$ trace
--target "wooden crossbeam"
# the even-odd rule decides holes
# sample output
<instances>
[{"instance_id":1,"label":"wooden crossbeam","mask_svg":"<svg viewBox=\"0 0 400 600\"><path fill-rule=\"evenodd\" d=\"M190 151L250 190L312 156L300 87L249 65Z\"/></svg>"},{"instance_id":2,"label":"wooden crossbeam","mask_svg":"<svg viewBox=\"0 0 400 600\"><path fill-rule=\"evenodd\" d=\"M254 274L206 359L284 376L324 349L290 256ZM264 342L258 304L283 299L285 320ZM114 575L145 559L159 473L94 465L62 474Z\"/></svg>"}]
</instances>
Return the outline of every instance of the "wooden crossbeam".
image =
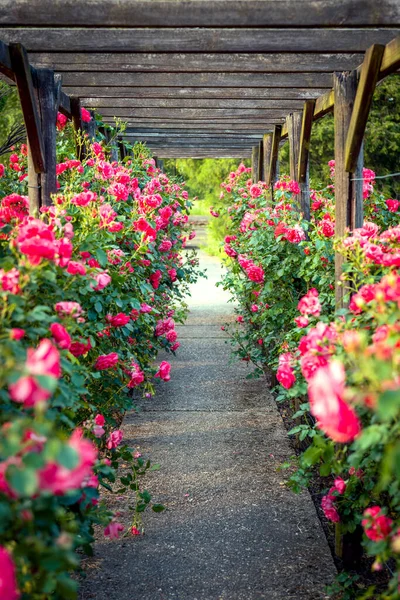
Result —
<instances>
[{"instance_id":1,"label":"wooden crossbeam","mask_svg":"<svg viewBox=\"0 0 400 600\"><path fill-rule=\"evenodd\" d=\"M167 108L214 109L276 109L283 111L294 110L302 108L304 101L300 99L285 100L279 99L252 99L196 98L145 98L129 98L121 97L119 98L81 97L81 102L87 107L97 109L99 113L103 114L103 109L110 109L127 108L131 109L144 108Z\"/></svg>"},{"instance_id":2,"label":"wooden crossbeam","mask_svg":"<svg viewBox=\"0 0 400 600\"><path fill-rule=\"evenodd\" d=\"M381 45L373 45L366 52L359 79L357 90L346 140L345 153L345 170L352 173L356 168L358 157L362 144L368 117L376 85L378 78L385 47Z\"/></svg>"},{"instance_id":3,"label":"wooden crossbeam","mask_svg":"<svg viewBox=\"0 0 400 600\"><path fill-rule=\"evenodd\" d=\"M234 87L229 88L221 87L170 87L124 87L122 78L120 87L110 87L105 83L101 86L63 86L64 91L70 95L76 95L83 99L88 98L136 98L140 99L181 98L186 98L193 99L197 98L210 99L270 99L299 100L313 99L327 91L323 88L264 88Z\"/></svg>"},{"instance_id":4,"label":"wooden crossbeam","mask_svg":"<svg viewBox=\"0 0 400 600\"><path fill-rule=\"evenodd\" d=\"M272 143L271 155L270 159L270 163L266 179L267 186L269 187L274 184L276 176L277 170L277 166L279 147L279 145L281 138L282 125L276 125L273 130Z\"/></svg>"},{"instance_id":5,"label":"wooden crossbeam","mask_svg":"<svg viewBox=\"0 0 400 600\"><path fill-rule=\"evenodd\" d=\"M372 32L369 28L356 27L352 28L317 28L305 27L294 30L290 28L244 27L239 30L232 28L173 28L130 28L88 27L52 28L47 26L35 28L3 27L1 37L7 43L18 41L24 44L28 51L47 52L63 52L70 47L76 52L156 52L193 52L193 47L198 52L219 52L242 53L250 52L265 53L271 52L288 53L310 52L310 42L315 53L343 53L363 52L372 43L386 44L398 35L399 30L394 27L375 28Z\"/></svg>"},{"instance_id":6,"label":"wooden crossbeam","mask_svg":"<svg viewBox=\"0 0 400 600\"><path fill-rule=\"evenodd\" d=\"M32 156L32 162L35 172L38 173L45 171L45 162L44 147L41 128L40 118L38 109L34 78L35 78L35 72L31 70L25 49L21 44L17 43L9 46L11 64L17 86L29 144L29 148Z\"/></svg>"},{"instance_id":7,"label":"wooden crossbeam","mask_svg":"<svg viewBox=\"0 0 400 600\"><path fill-rule=\"evenodd\" d=\"M321 54L309 52L300 54L282 53L195 53L191 52L185 53L98 53L93 54L74 52L50 52L46 53L36 52L30 52L29 58L32 65L38 68L50 67L60 72L71 72L75 71L84 72L150 72L154 73L165 72L212 72L233 73L237 72L268 73L320 72L331 73L335 70L348 70L356 68L362 60L362 53Z\"/></svg>"},{"instance_id":8,"label":"wooden crossbeam","mask_svg":"<svg viewBox=\"0 0 400 600\"><path fill-rule=\"evenodd\" d=\"M305 102L302 117L302 121L300 139L299 157L298 161L297 176L297 180L300 184L306 182L307 174L310 143L312 124L315 106L315 101L310 100Z\"/></svg>"},{"instance_id":9,"label":"wooden crossbeam","mask_svg":"<svg viewBox=\"0 0 400 600\"><path fill-rule=\"evenodd\" d=\"M130 108L105 108L99 111L102 117L121 117L134 119L149 118L155 118L159 120L166 118L170 120L175 118L188 120L217 119L231 119L248 120L254 118L260 118L266 120L273 118L283 119L286 113L286 109L274 109L228 108L160 108L155 111L154 108Z\"/></svg>"},{"instance_id":10,"label":"wooden crossbeam","mask_svg":"<svg viewBox=\"0 0 400 600\"><path fill-rule=\"evenodd\" d=\"M222 72L216 73L210 73L205 70L195 73L163 72L157 73L135 72L127 72L123 74L116 72L100 72L72 71L63 73L63 82L65 86L83 86L88 87L105 85L109 87L115 86L120 87L122 82L125 87L224 87L299 88L323 88L328 89L332 86L331 73L315 73L311 72L295 73L253 73L249 72L231 73Z\"/></svg>"},{"instance_id":11,"label":"wooden crossbeam","mask_svg":"<svg viewBox=\"0 0 400 600\"><path fill-rule=\"evenodd\" d=\"M183 132L198 131L218 133L222 135L231 132L236 133L239 131L249 133L259 133L261 136L270 126L273 130L274 123L267 122L262 124L234 123L223 123L201 122L185 123L181 121L177 121L169 123L164 121L159 123L149 120L143 120L139 123L135 122L128 125L126 135L130 135L138 130L140 131L152 129L172 130L178 132Z\"/></svg>"},{"instance_id":12,"label":"wooden crossbeam","mask_svg":"<svg viewBox=\"0 0 400 600\"><path fill-rule=\"evenodd\" d=\"M1 41L0 42L0 72L13 82L15 79L12 66L10 54L8 45Z\"/></svg>"},{"instance_id":13,"label":"wooden crossbeam","mask_svg":"<svg viewBox=\"0 0 400 600\"><path fill-rule=\"evenodd\" d=\"M400 69L400 36L391 41L386 45L380 69L379 79L382 79L388 75Z\"/></svg>"},{"instance_id":14,"label":"wooden crossbeam","mask_svg":"<svg viewBox=\"0 0 400 600\"><path fill-rule=\"evenodd\" d=\"M374 27L384 25L392 26L400 23L400 5L394 0L381 0L377 11L376 0L363 0L362 5L356 0L342 0L339 7L336 0L326 0L317 3L312 0L303 0L295 2L291 0L248 0L244 2L240 0L198 0L194 2L186 0L164 1L166 0L93 0L89 3L72 0L3 0L0 21L1 25L18 26L24 25L29 26L51 25L95 27L101 26L128 27L245 27L284 27L288 22L294 27L304 26L321 27L352 27L361 26Z\"/></svg>"}]
</instances>

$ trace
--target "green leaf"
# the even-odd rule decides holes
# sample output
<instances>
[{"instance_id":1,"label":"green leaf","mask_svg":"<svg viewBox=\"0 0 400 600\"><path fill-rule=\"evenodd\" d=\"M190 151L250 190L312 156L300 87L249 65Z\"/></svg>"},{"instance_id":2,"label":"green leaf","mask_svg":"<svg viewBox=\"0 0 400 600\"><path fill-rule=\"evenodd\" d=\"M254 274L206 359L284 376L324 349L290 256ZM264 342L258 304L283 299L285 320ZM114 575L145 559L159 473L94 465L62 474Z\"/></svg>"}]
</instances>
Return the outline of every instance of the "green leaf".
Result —
<instances>
[{"instance_id":1,"label":"green leaf","mask_svg":"<svg viewBox=\"0 0 400 600\"><path fill-rule=\"evenodd\" d=\"M152 506L152 510L157 513L163 512L166 508L164 505L160 504L155 504Z\"/></svg>"},{"instance_id":2,"label":"green leaf","mask_svg":"<svg viewBox=\"0 0 400 600\"><path fill-rule=\"evenodd\" d=\"M301 462L307 466L311 466L316 464L320 459L322 455L322 449L314 446L310 446L303 454L301 457Z\"/></svg>"},{"instance_id":3,"label":"green leaf","mask_svg":"<svg viewBox=\"0 0 400 600\"><path fill-rule=\"evenodd\" d=\"M66 445L61 448L61 449L57 455L57 462L67 469L74 469L79 463L79 456L77 451L70 446Z\"/></svg>"},{"instance_id":4,"label":"green leaf","mask_svg":"<svg viewBox=\"0 0 400 600\"><path fill-rule=\"evenodd\" d=\"M38 488L38 478L35 470L31 468L18 469L14 466L10 466L7 471L7 479L9 482L12 489L18 496L29 497L34 495Z\"/></svg>"},{"instance_id":5,"label":"green leaf","mask_svg":"<svg viewBox=\"0 0 400 600\"><path fill-rule=\"evenodd\" d=\"M386 421L390 420L394 418L399 414L400 410L400 390L387 390L382 393L379 399L378 406L378 413L381 419Z\"/></svg>"},{"instance_id":6,"label":"green leaf","mask_svg":"<svg viewBox=\"0 0 400 600\"><path fill-rule=\"evenodd\" d=\"M99 248L95 250L95 253L96 257L101 266L104 267L106 266L108 262L108 258L106 252L103 250Z\"/></svg>"},{"instance_id":7,"label":"green leaf","mask_svg":"<svg viewBox=\"0 0 400 600\"><path fill-rule=\"evenodd\" d=\"M100 314L102 312L103 308L103 306L101 302L100 301L96 301L95 305L94 306L96 311Z\"/></svg>"}]
</instances>

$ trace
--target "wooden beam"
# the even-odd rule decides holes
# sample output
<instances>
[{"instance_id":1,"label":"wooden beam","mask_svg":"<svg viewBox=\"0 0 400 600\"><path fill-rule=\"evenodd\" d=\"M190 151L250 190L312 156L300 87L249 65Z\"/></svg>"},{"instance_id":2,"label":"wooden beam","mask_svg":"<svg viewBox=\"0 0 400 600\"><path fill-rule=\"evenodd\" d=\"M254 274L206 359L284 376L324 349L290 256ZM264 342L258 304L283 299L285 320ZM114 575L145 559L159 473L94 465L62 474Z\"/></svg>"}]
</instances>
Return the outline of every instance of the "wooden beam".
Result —
<instances>
[{"instance_id":1,"label":"wooden beam","mask_svg":"<svg viewBox=\"0 0 400 600\"><path fill-rule=\"evenodd\" d=\"M297 176L296 178L299 183L303 183L306 181L309 161L309 154L311 133L313 117L315 106L315 101L310 100L305 102L302 117L300 140L299 158L298 163Z\"/></svg>"},{"instance_id":2,"label":"wooden beam","mask_svg":"<svg viewBox=\"0 0 400 600\"><path fill-rule=\"evenodd\" d=\"M55 194L57 190L56 165L56 123L58 103L56 98L57 88L54 73L51 69L41 69L36 71L37 89L40 111L41 128L43 141L45 162L46 168L41 174L40 181L41 188L40 197L40 206L48 206L52 204L51 194Z\"/></svg>"},{"instance_id":3,"label":"wooden beam","mask_svg":"<svg viewBox=\"0 0 400 600\"><path fill-rule=\"evenodd\" d=\"M237 118L241 120L250 119L254 117L266 120L273 118L283 119L286 113L285 109L231 108L159 108L155 111L151 108L144 107L140 108L128 108L103 108L98 111L102 117L130 117L134 119L147 118L152 118L153 116L158 119L162 119L166 118L170 119L177 118L201 120L202 119L218 119Z\"/></svg>"},{"instance_id":4,"label":"wooden beam","mask_svg":"<svg viewBox=\"0 0 400 600\"><path fill-rule=\"evenodd\" d=\"M143 108L157 108L182 109L184 108L195 109L279 109L283 112L302 108L304 101L300 99L287 100L271 99L256 99L190 98L147 98L144 103L143 98L129 98L123 97L117 98L85 97L81 97L81 101L86 106L96 110L101 114L105 107L109 109L126 108L132 109Z\"/></svg>"},{"instance_id":5,"label":"wooden beam","mask_svg":"<svg viewBox=\"0 0 400 600\"><path fill-rule=\"evenodd\" d=\"M123 28L128 27L234 27L285 27L288 22L294 27L308 26L313 27L355 27L359 26L374 27L383 25L392 26L400 23L400 11L398 3L394 0L381 0L378 11L375 0L363 0L362 4L357 0L343 0L338 7L337 0L326 0L317 3L312 0L302 0L295 3L291 0L249 0L245 2L238 0L199 0L195 2L186 0L175 1L151 0L94 0L89 3L82 2L78 3L74 0L3 0L0 24L11 26L47 26L52 25L94 27L110 26Z\"/></svg>"},{"instance_id":6,"label":"wooden beam","mask_svg":"<svg viewBox=\"0 0 400 600\"><path fill-rule=\"evenodd\" d=\"M10 54L8 45L0 41L0 72L13 82L15 78L13 71Z\"/></svg>"},{"instance_id":7,"label":"wooden beam","mask_svg":"<svg viewBox=\"0 0 400 600\"><path fill-rule=\"evenodd\" d=\"M96 53L92 54L75 52L51 52L47 53L31 52L29 56L31 64L37 68L51 67L60 72L88 71L115 72L200 72L204 71L211 72L233 73L237 72L268 73L320 72L331 73L335 70L347 70L356 68L362 60L362 53L318 54L308 52L295 55L288 53L243 53L239 54L219 53L128 53L124 52L116 53Z\"/></svg>"},{"instance_id":8,"label":"wooden beam","mask_svg":"<svg viewBox=\"0 0 400 600\"><path fill-rule=\"evenodd\" d=\"M35 75L35 71L31 71L26 51L22 44L10 44L9 50L12 68L17 86L29 144L29 148L32 158L31 164L37 174L45 170L45 159L39 112L38 111Z\"/></svg>"},{"instance_id":9,"label":"wooden beam","mask_svg":"<svg viewBox=\"0 0 400 600\"><path fill-rule=\"evenodd\" d=\"M201 121L189 123L178 121L169 122L164 120L158 123L150 119L142 119L140 123L136 122L128 123L127 131L125 135L130 135L136 131L153 130L172 130L178 132L186 132L196 131L205 133L209 132L214 134L221 133L236 133L240 131L253 134L258 133L261 137L270 127L272 131L275 124L268 121L261 124L237 123L220 123ZM105 118L103 122L107 122L107 118Z\"/></svg>"},{"instance_id":10,"label":"wooden beam","mask_svg":"<svg viewBox=\"0 0 400 600\"><path fill-rule=\"evenodd\" d=\"M187 98L192 99L196 98L213 99L256 99L301 100L312 99L324 93L326 89L301 87L302 88L264 88L234 87L229 88L221 87L190 87L186 86L182 87L126 87L122 85L119 87L111 87L106 84L99 86L63 86L64 91L69 94L78 96L84 99L89 97L104 98L136 98L140 99L149 98Z\"/></svg>"},{"instance_id":11,"label":"wooden beam","mask_svg":"<svg viewBox=\"0 0 400 600\"><path fill-rule=\"evenodd\" d=\"M71 104L70 97L61 90L60 96L59 111L70 119L72 118Z\"/></svg>"},{"instance_id":12,"label":"wooden beam","mask_svg":"<svg viewBox=\"0 0 400 600\"><path fill-rule=\"evenodd\" d=\"M262 181L263 179L263 140L259 140L258 154L257 175L258 178L257 181Z\"/></svg>"},{"instance_id":13,"label":"wooden beam","mask_svg":"<svg viewBox=\"0 0 400 600\"><path fill-rule=\"evenodd\" d=\"M83 160L85 156L85 150L83 144L82 135L84 131L81 113L81 108L80 99L76 97L71 97L70 100L71 112L72 120L76 138L76 151L78 160Z\"/></svg>"},{"instance_id":14,"label":"wooden beam","mask_svg":"<svg viewBox=\"0 0 400 600\"><path fill-rule=\"evenodd\" d=\"M272 141L271 158L266 180L267 186L269 187L274 185L277 173L277 166L279 149L279 145L281 137L282 126L278 125L274 127Z\"/></svg>"},{"instance_id":15,"label":"wooden beam","mask_svg":"<svg viewBox=\"0 0 400 600\"><path fill-rule=\"evenodd\" d=\"M258 165L259 165L259 145L257 144L257 145L252 147L251 158L252 175L252 179L253 183L255 183L259 181Z\"/></svg>"},{"instance_id":16,"label":"wooden beam","mask_svg":"<svg viewBox=\"0 0 400 600\"><path fill-rule=\"evenodd\" d=\"M84 27L57 28L45 27L30 28L12 27L3 27L1 37L7 43L21 41L29 51L44 52L62 52L69 48L73 48L75 52L166 52L192 52L195 47L197 52L260 53L291 53L310 52L310 39L315 53L351 53L363 52L372 42L386 44L398 35L398 29L387 27L372 29L359 27L353 28L312 28L308 26L294 30L290 28L244 27L239 30L232 28L162 28L120 28L100 27L88 28L85 23Z\"/></svg>"},{"instance_id":17,"label":"wooden beam","mask_svg":"<svg viewBox=\"0 0 400 600\"><path fill-rule=\"evenodd\" d=\"M94 87L103 85L120 87L122 82L125 87L230 87L295 88L324 88L329 89L331 85L331 73L315 73L311 72L295 73L253 73L249 72L231 73L211 73L205 71L194 73L164 72L157 73L127 72L123 74L116 72L95 72L79 71L63 72L63 86L77 86Z\"/></svg>"},{"instance_id":18,"label":"wooden beam","mask_svg":"<svg viewBox=\"0 0 400 600\"><path fill-rule=\"evenodd\" d=\"M400 67L400 35L387 44L386 45L381 65L379 76L380 80L388 75L397 71Z\"/></svg>"},{"instance_id":19,"label":"wooden beam","mask_svg":"<svg viewBox=\"0 0 400 600\"><path fill-rule=\"evenodd\" d=\"M286 117L286 124L288 132L289 146L289 156L290 178L296 181L297 179L297 173L300 151L300 141L302 121L302 113L298 111L291 113Z\"/></svg>"},{"instance_id":20,"label":"wooden beam","mask_svg":"<svg viewBox=\"0 0 400 600\"><path fill-rule=\"evenodd\" d=\"M268 178L268 176L270 165L271 159L273 135L271 133L263 134L263 168L262 177L265 182Z\"/></svg>"},{"instance_id":21,"label":"wooden beam","mask_svg":"<svg viewBox=\"0 0 400 600\"><path fill-rule=\"evenodd\" d=\"M346 140L345 153L345 167L346 171L351 172L355 170L364 135L370 109L379 73L385 47L380 45L373 45L367 50L361 70L357 91Z\"/></svg>"},{"instance_id":22,"label":"wooden beam","mask_svg":"<svg viewBox=\"0 0 400 600\"><path fill-rule=\"evenodd\" d=\"M346 227L354 227L356 219L356 207L360 205L360 198L357 199L357 193L361 198L362 206L362 187L355 185L354 178L362 178L362 168L360 164L353 175L345 171L345 148L357 86L357 71L334 74L334 96L335 109L334 114L335 136L335 235L338 239L345 235ZM343 285L339 285L343 264L343 257L336 252L335 257L335 295L337 307L343 306L345 290Z\"/></svg>"},{"instance_id":23,"label":"wooden beam","mask_svg":"<svg viewBox=\"0 0 400 600\"><path fill-rule=\"evenodd\" d=\"M158 148L157 151L159 158L232 158L242 159L250 157L250 152L246 150L226 148L226 149L221 148L215 149L210 148L208 149L194 149L190 148L184 149Z\"/></svg>"}]
</instances>

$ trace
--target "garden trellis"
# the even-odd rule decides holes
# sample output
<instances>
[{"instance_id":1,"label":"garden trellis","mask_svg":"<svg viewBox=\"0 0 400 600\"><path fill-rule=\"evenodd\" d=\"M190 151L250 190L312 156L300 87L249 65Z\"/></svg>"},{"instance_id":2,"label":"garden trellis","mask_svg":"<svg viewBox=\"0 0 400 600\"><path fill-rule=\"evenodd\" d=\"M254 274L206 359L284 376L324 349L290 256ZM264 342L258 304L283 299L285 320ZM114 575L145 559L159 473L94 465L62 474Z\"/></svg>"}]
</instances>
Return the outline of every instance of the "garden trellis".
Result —
<instances>
[{"instance_id":1,"label":"garden trellis","mask_svg":"<svg viewBox=\"0 0 400 600\"><path fill-rule=\"evenodd\" d=\"M29 142L29 194L33 207L50 202L50 194L56 190L55 161L55 122L57 110L73 119L76 129L81 129L80 104L99 111L107 123L117 116L127 122L126 139L145 141L158 158L179 157L252 157L254 180L265 179L270 185L275 181L279 143L287 138L290 146L290 176L300 183L300 202L304 216L309 217L308 158L312 122L335 109L336 211L336 233L341 236L347 226L353 228L362 224L362 186L359 180L362 168L362 142L372 96L377 82L400 68L400 3L396 0L362 0L307 0L294 2L289 0L163 0L95 0L91 2L48 0L3 0L0 18L0 72L18 86ZM337 280L342 264L337 256ZM341 300L342 288L337 287L337 301Z\"/></svg>"}]
</instances>

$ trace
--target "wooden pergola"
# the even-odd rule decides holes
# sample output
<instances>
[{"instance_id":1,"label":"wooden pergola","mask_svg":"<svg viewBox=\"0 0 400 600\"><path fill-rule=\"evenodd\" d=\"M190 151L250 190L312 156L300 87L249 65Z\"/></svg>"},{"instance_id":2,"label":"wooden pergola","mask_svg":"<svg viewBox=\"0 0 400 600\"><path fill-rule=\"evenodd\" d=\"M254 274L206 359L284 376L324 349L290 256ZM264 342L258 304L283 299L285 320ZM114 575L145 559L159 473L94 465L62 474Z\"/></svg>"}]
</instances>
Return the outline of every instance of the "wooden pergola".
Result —
<instances>
[{"instance_id":1,"label":"wooden pergola","mask_svg":"<svg viewBox=\"0 0 400 600\"><path fill-rule=\"evenodd\" d=\"M30 189L33 205L50 202L50 192L55 191L55 122L57 109L73 119L76 128L82 128L80 105L97 110L108 123L116 116L127 122L126 140L145 141L158 158L179 157L252 157L254 180L264 179L271 185L276 175L279 144L287 137L290 147L290 174L301 186L300 202L305 217L309 218L308 157L312 122L335 109L336 210L336 233L341 236L346 226L355 227L362 223L362 182L354 180L361 178L363 137L374 88L379 81L400 68L400 0L227 0L1 0L0 25L0 73L18 86L29 141Z\"/></svg>"}]
</instances>

